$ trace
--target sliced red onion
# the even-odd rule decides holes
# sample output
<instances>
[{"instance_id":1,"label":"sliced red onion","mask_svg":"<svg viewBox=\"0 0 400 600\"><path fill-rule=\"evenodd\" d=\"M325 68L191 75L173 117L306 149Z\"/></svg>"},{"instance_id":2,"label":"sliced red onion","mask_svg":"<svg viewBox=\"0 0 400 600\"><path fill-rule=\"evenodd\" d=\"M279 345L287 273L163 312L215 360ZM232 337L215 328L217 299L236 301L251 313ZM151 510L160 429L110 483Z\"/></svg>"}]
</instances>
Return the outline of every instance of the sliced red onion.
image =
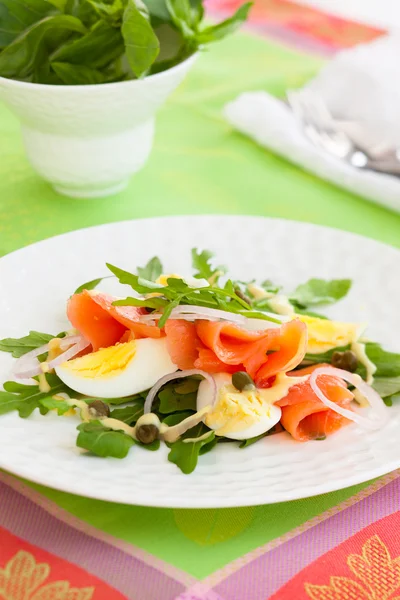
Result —
<instances>
[{"instance_id":1,"label":"sliced red onion","mask_svg":"<svg viewBox=\"0 0 400 600\"><path fill-rule=\"evenodd\" d=\"M335 412L369 430L377 430L383 427L388 420L389 412L382 399L377 392L358 375L344 370L332 367L321 367L314 370L310 377L309 382L313 391L321 401L325 405ZM349 410L342 407L328 399L319 387L317 381L318 377L322 375L326 375L338 377L351 384L365 397L373 411L369 418L357 413Z\"/></svg>"},{"instance_id":2,"label":"sliced red onion","mask_svg":"<svg viewBox=\"0 0 400 600\"><path fill-rule=\"evenodd\" d=\"M29 379L42 373L41 364L36 357L49 351L49 344L45 344L39 348L35 349L21 357L17 362L13 370L13 374L18 380ZM60 341L59 345L60 349L68 349L63 354L49 362L48 365L49 370L53 369L57 365L70 359L80 352L90 344L82 335L74 335L59 339Z\"/></svg>"},{"instance_id":3,"label":"sliced red onion","mask_svg":"<svg viewBox=\"0 0 400 600\"><path fill-rule=\"evenodd\" d=\"M257 320L256 318L249 318L244 315L223 310L191 305L181 305L172 309L170 316L171 319L180 319L189 321L202 320L216 321L221 320L225 320L242 326L246 329L248 325L252 329L256 329L253 322ZM140 320L147 323L151 322L162 317L162 313L151 313L146 315L141 316ZM265 319L257 319L260 323L260 329L265 329L264 323L270 323ZM278 315L269 315L269 313L259 313L277 319L281 319L283 323L285 320ZM279 326L279 324L274 324L275 326Z\"/></svg>"},{"instance_id":4,"label":"sliced red onion","mask_svg":"<svg viewBox=\"0 0 400 600\"><path fill-rule=\"evenodd\" d=\"M90 345L90 342L81 336L80 337L79 341L77 341L62 354L57 357L48 363L48 368L50 370L74 357ZM60 343L60 348L63 349L63 345L65 348L65 344ZM67 340L69 338L65 338L61 341ZM68 341L71 343L71 340Z\"/></svg>"},{"instance_id":5,"label":"sliced red onion","mask_svg":"<svg viewBox=\"0 0 400 600\"><path fill-rule=\"evenodd\" d=\"M202 370L194 369L188 370L178 371L164 376L158 380L148 393L144 406L144 414L147 414L151 412L153 402L160 388L170 381L196 375L200 375L206 379L210 383L212 392L211 394L212 402L210 403L214 404L217 390L216 384L214 378L208 373Z\"/></svg>"}]
</instances>

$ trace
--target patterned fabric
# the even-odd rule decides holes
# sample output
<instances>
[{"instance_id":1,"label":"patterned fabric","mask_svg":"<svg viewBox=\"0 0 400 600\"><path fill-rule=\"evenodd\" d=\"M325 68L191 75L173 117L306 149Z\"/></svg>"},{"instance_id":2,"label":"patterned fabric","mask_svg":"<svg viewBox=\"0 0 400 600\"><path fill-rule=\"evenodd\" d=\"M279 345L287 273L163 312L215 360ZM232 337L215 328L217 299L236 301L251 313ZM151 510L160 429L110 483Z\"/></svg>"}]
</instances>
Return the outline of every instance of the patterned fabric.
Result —
<instances>
[{"instance_id":1,"label":"patterned fabric","mask_svg":"<svg viewBox=\"0 0 400 600\"><path fill-rule=\"evenodd\" d=\"M4 474L0 475L0 600L183 600L308 600L400 600L400 539L396 532L400 530L400 470L381 479L349 500L319 516L286 535L247 554L201 581L135 547L105 534L72 516L27 486Z\"/></svg>"},{"instance_id":2,"label":"patterned fabric","mask_svg":"<svg viewBox=\"0 0 400 600\"><path fill-rule=\"evenodd\" d=\"M306 6L297 4L288 0L256 0L250 14L249 23L252 29L263 35L276 38L306 50L327 54L362 43L371 41L385 32L381 29L343 19ZM230 14L242 4L242 0L207 0L207 5L211 14Z\"/></svg>"}]
</instances>

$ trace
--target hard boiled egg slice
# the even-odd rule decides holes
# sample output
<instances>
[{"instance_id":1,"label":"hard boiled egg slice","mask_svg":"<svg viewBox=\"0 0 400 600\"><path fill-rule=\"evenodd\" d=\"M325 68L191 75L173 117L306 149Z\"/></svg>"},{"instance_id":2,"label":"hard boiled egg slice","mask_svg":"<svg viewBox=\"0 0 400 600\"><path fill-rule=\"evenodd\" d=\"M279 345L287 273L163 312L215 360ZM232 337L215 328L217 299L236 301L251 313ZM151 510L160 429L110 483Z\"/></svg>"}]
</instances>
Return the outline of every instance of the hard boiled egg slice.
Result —
<instances>
[{"instance_id":1,"label":"hard boiled egg slice","mask_svg":"<svg viewBox=\"0 0 400 600\"><path fill-rule=\"evenodd\" d=\"M214 375L217 387L217 394L215 403L212 409L206 416L204 421L207 426L215 431L217 435L237 440L249 439L262 434L269 430L281 419L281 409L270 402L272 396L269 390L239 391L233 386L231 374L223 373ZM199 386L197 401L197 407L198 411L211 404L212 400L211 386L208 381L204 379ZM282 397L288 392L284 392Z\"/></svg>"},{"instance_id":2,"label":"hard boiled egg slice","mask_svg":"<svg viewBox=\"0 0 400 600\"><path fill-rule=\"evenodd\" d=\"M306 324L308 332L308 336L307 353L317 354L325 352L333 348L347 345L356 342L366 329L366 323L348 323L328 320L302 315L296 315L302 322Z\"/></svg>"},{"instance_id":3,"label":"hard boiled egg slice","mask_svg":"<svg viewBox=\"0 0 400 600\"><path fill-rule=\"evenodd\" d=\"M177 366L171 361L166 344L166 338L157 339L145 338L118 344L66 362L55 368L56 373L63 382L75 391L89 396L103 398L111 398L124 397L144 391L152 387L161 377L177 370Z\"/></svg>"}]
</instances>

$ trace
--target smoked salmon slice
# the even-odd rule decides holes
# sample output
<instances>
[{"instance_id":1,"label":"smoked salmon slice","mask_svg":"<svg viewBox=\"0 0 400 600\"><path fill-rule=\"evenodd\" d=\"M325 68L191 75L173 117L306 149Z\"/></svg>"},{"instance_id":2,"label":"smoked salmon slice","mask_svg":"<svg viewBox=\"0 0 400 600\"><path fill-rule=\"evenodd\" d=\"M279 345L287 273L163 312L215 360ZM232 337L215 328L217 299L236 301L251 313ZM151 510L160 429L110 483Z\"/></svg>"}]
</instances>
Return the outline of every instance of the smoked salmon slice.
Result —
<instances>
[{"instance_id":1,"label":"smoked salmon slice","mask_svg":"<svg viewBox=\"0 0 400 600\"><path fill-rule=\"evenodd\" d=\"M112 307L113 297L103 293L92 293L85 290L81 293L73 295L69 300L67 306L67 316L72 325L76 329L91 343L93 351L116 344L128 330L132 331L135 338L146 337L159 337L163 334L157 326L151 326L137 322L144 309L130 306L118 307Z\"/></svg>"},{"instance_id":2,"label":"smoked salmon slice","mask_svg":"<svg viewBox=\"0 0 400 600\"><path fill-rule=\"evenodd\" d=\"M350 421L324 405L314 393L308 381L304 381L291 387L286 397L275 403L282 408L281 424L297 441L308 441L319 437L328 436L349 423ZM336 377L324 375L318 378L318 385L326 396L332 401L343 407L348 408L353 398L353 394L348 390L344 381ZM324 365L312 365L314 366L296 371L292 374L299 377L310 374L313 370Z\"/></svg>"},{"instance_id":3,"label":"smoked salmon slice","mask_svg":"<svg viewBox=\"0 0 400 600\"><path fill-rule=\"evenodd\" d=\"M268 385L268 380L279 372L291 370L300 363L306 353L307 335L307 328L302 322L296 319L282 325L281 327L258 331L249 331L234 324L217 322L199 321L196 325L196 331L203 344L214 352L216 356L222 363L230 365L244 365L245 369L255 381L258 387L264 387Z\"/></svg>"}]
</instances>

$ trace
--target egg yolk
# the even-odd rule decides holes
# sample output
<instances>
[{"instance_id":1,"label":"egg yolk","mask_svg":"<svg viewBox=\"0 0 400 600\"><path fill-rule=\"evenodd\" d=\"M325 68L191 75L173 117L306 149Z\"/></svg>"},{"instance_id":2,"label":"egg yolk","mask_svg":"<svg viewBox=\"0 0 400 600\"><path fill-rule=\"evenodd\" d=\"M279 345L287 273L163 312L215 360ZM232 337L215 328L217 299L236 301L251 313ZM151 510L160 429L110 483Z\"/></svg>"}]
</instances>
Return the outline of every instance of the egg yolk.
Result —
<instances>
[{"instance_id":1,"label":"egg yolk","mask_svg":"<svg viewBox=\"0 0 400 600\"><path fill-rule=\"evenodd\" d=\"M307 325L308 335L308 339L307 352L314 354L322 353L336 347L345 346L357 340L362 331L365 327L361 324L357 323L348 323L333 321L311 317L303 315L296 315L301 321Z\"/></svg>"},{"instance_id":2,"label":"egg yolk","mask_svg":"<svg viewBox=\"0 0 400 600\"><path fill-rule=\"evenodd\" d=\"M239 392L231 383L220 388L217 401L212 411L207 414L205 421L206 425L211 428L216 430L216 435L222 436L237 431L242 431L255 423L262 417L270 417L269 405L265 403L262 397L262 393L258 390L245 391Z\"/></svg>"},{"instance_id":3,"label":"egg yolk","mask_svg":"<svg viewBox=\"0 0 400 600\"><path fill-rule=\"evenodd\" d=\"M114 377L120 375L134 358L136 353L136 343L134 340L127 343L121 343L111 347L101 349L97 351L64 363L61 367L77 376L87 378L101 378Z\"/></svg>"}]
</instances>

